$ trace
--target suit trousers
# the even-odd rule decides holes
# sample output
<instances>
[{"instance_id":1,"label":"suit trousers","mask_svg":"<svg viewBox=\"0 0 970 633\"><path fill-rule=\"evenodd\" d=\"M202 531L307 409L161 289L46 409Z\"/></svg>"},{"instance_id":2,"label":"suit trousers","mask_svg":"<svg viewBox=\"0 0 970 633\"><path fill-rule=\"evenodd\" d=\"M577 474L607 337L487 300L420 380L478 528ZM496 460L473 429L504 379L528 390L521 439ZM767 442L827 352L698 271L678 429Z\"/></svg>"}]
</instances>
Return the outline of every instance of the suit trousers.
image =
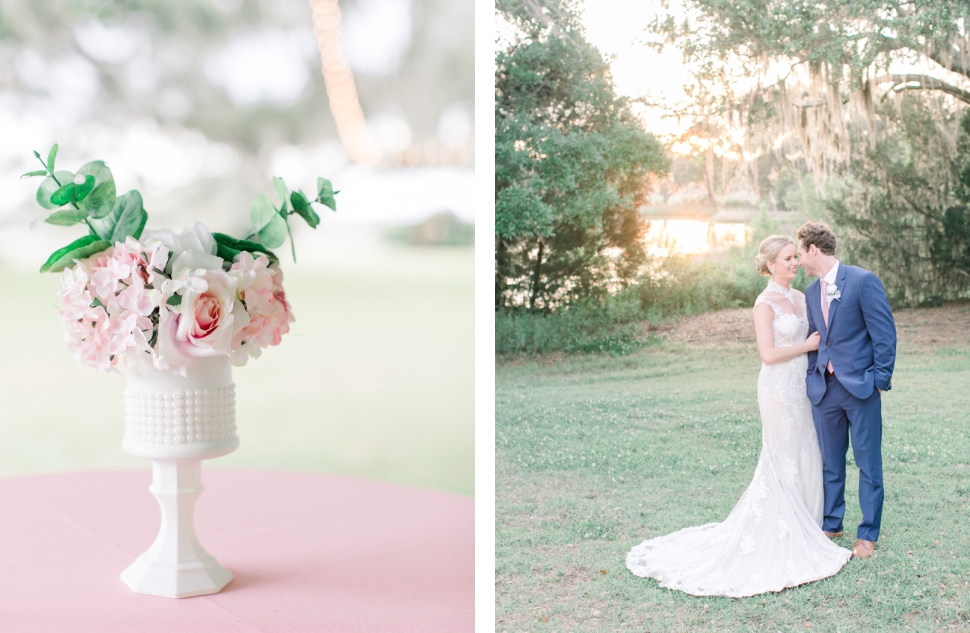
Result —
<instances>
[{"instance_id":1,"label":"suit trousers","mask_svg":"<svg viewBox=\"0 0 970 633\"><path fill-rule=\"evenodd\" d=\"M881 447L882 427L881 396L877 390L867 399L859 399L846 390L835 376L826 374L826 392L818 405L811 406L823 462L824 514L822 529L831 532L842 532L845 504L846 458L850 436L855 461L860 470L859 481L859 501L862 512L862 520L857 530L857 538L874 542L878 540L884 495Z\"/></svg>"}]
</instances>

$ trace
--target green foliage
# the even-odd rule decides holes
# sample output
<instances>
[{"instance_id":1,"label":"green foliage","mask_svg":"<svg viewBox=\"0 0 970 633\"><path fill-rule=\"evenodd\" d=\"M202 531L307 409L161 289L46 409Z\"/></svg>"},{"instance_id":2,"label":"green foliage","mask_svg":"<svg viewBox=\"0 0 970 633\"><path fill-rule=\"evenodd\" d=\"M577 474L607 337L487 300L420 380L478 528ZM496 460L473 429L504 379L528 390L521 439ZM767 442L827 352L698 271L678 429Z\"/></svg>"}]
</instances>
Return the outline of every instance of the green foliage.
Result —
<instances>
[{"instance_id":1,"label":"green foliage","mask_svg":"<svg viewBox=\"0 0 970 633\"><path fill-rule=\"evenodd\" d=\"M740 61L745 72L753 74L769 60L791 63L826 64L837 70L830 76L835 83L846 77L850 87L859 87L872 76L870 70L887 71L892 51L908 50L964 75L968 72L965 60L967 52L965 34L960 25L970 19L970 5L960 0L945 0L909 3L904 10L895 0L851 0L835 3L808 3L797 0L688 0L685 5L691 20L679 20L666 16L655 21L650 30L678 43L688 61L700 66L732 56ZM755 118L769 116L771 107L760 94L751 113Z\"/></svg>"},{"instance_id":2,"label":"green foliage","mask_svg":"<svg viewBox=\"0 0 970 633\"><path fill-rule=\"evenodd\" d=\"M250 210L250 218L255 231L248 238L256 237L266 248L276 248L283 245L289 234L293 259L296 261L296 254L288 217L295 214L303 218L312 229L319 225L320 217L312 208L311 203L301 191L290 192L282 178L274 177L273 185L281 204L278 210L266 195L260 194L254 201ZM318 196L314 201L325 205L336 211L335 193L329 180L318 178Z\"/></svg>"},{"instance_id":3,"label":"green foliage","mask_svg":"<svg viewBox=\"0 0 970 633\"><path fill-rule=\"evenodd\" d=\"M50 197L50 203L56 207L59 207L72 202L76 202L75 195L77 188L77 186L72 182L57 189Z\"/></svg>"},{"instance_id":4,"label":"green foliage","mask_svg":"<svg viewBox=\"0 0 970 633\"><path fill-rule=\"evenodd\" d=\"M273 186L281 203L280 212L285 214L289 207L289 191L283 179L279 177L273 177Z\"/></svg>"},{"instance_id":5,"label":"green foliage","mask_svg":"<svg viewBox=\"0 0 970 633\"><path fill-rule=\"evenodd\" d=\"M527 355L531 356L558 351L569 353L584 353L595 352L621 355L629 353L645 344L640 318L640 307L636 297L629 293L619 296L607 295L596 300L590 299L579 301L554 313L540 313L531 311L501 309L496 314L495 334L496 340L496 352L501 355Z\"/></svg>"},{"instance_id":6,"label":"green foliage","mask_svg":"<svg viewBox=\"0 0 970 633\"><path fill-rule=\"evenodd\" d=\"M608 294L595 298L585 298L551 313L540 313L523 310L500 309L496 314L496 353L500 355L537 355L557 351L569 353L592 352L629 353L650 339L645 326L655 326L666 320L674 320L682 316L722 309L752 305L767 281L753 270L758 241L733 249L727 263L703 262L693 257L673 255L657 261L629 287L615 294ZM801 271L792 286L803 290L808 281Z\"/></svg>"},{"instance_id":7,"label":"green foliage","mask_svg":"<svg viewBox=\"0 0 970 633\"><path fill-rule=\"evenodd\" d=\"M36 199L39 204L46 209L54 210L67 203L56 204L51 200L52 196L60 189L64 186L73 181L75 175L71 172L62 170L55 172L44 172L45 174L49 173L38 189ZM30 172L39 175L44 175L38 172Z\"/></svg>"},{"instance_id":8,"label":"green foliage","mask_svg":"<svg viewBox=\"0 0 970 633\"><path fill-rule=\"evenodd\" d=\"M332 184L329 180L322 178L318 178L317 182L318 186L318 192L317 201L335 211L337 211L335 195L338 191L334 191Z\"/></svg>"},{"instance_id":9,"label":"green foliage","mask_svg":"<svg viewBox=\"0 0 970 633\"><path fill-rule=\"evenodd\" d=\"M79 195L77 200L79 208L90 211L91 218L102 218L113 210L117 193L112 173L103 161L98 160L87 163L80 168L77 173L85 175L94 179L94 186L90 196L86 198Z\"/></svg>"},{"instance_id":10,"label":"green foliage","mask_svg":"<svg viewBox=\"0 0 970 633\"><path fill-rule=\"evenodd\" d=\"M111 244L118 242L124 242L128 236L138 239L147 222L148 214L143 208L142 198L139 192L134 190L116 198L110 210L104 217L91 219L90 223L92 230Z\"/></svg>"},{"instance_id":11,"label":"green foliage","mask_svg":"<svg viewBox=\"0 0 970 633\"><path fill-rule=\"evenodd\" d=\"M88 212L77 209L64 209L56 212L46 217L44 221L50 224L64 226L71 226L85 220L88 216Z\"/></svg>"},{"instance_id":12,"label":"green foliage","mask_svg":"<svg viewBox=\"0 0 970 633\"><path fill-rule=\"evenodd\" d=\"M266 256L272 262L278 262L277 256L263 245L259 243L241 239L234 238L225 234L216 232L213 236L217 244L217 256L226 261L232 262L239 253L244 251L252 253L256 258L261 254Z\"/></svg>"},{"instance_id":13,"label":"green foliage","mask_svg":"<svg viewBox=\"0 0 970 633\"><path fill-rule=\"evenodd\" d=\"M657 323L666 318L672 318L726 308L752 304L765 285L764 278L759 277L756 285L749 284L747 278L736 276L732 268L722 263L700 262L686 256L671 256L664 259L656 270L644 275L635 287L643 315L651 322ZM754 268L753 264L749 262L747 269Z\"/></svg>"},{"instance_id":14,"label":"green foliage","mask_svg":"<svg viewBox=\"0 0 970 633\"><path fill-rule=\"evenodd\" d=\"M970 111L964 112L959 120L954 114L942 121L919 99L905 98L902 103L898 132L883 138L854 167L857 185L840 197L828 199L827 205L833 219L844 231L840 233L840 248L848 255L880 276L892 304L897 306L936 305L946 301L970 298ZM949 141L939 133L940 128L952 130L957 139L955 155Z\"/></svg>"},{"instance_id":15,"label":"green foliage","mask_svg":"<svg viewBox=\"0 0 970 633\"><path fill-rule=\"evenodd\" d=\"M141 194L134 190L117 197L113 174L103 161L95 160L83 165L76 174L66 171L55 171L55 161L58 147L55 143L44 162L37 151L32 152L45 169L26 173L22 177L45 176L36 194L37 202L45 209L58 209L53 213L30 223L33 229L43 220L52 225L71 226L85 221L90 233L52 254L41 268L41 272L56 272L70 265L73 260L88 257L130 237L139 239L147 223L148 215L144 208ZM280 209L276 208L265 194L259 195L252 205L250 215L255 231L248 238L258 237L259 243L214 232L220 258L229 263L242 251L265 254L272 261L279 261L270 249L283 245L290 230L287 217L295 213L303 217L312 228L317 228L320 219L302 192L291 192L281 178L275 177L272 182L280 201ZM319 195L315 201L336 209L335 193L329 180L318 178ZM76 176L82 176L83 180L76 180ZM292 255L296 261L295 248Z\"/></svg>"},{"instance_id":16,"label":"green foliage","mask_svg":"<svg viewBox=\"0 0 970 633\"><path fill-rule=\"evenodd\" d=\"M55 251L41 267L39 272L59 272L68 267L73 266L76 259L83 259L100 252L111 246L109 242L102 240L98 235L85 235L67 246Z\"/></svg>"},{"instance_id":17,"label":"green foliage","mask_svg":"<svg viewBox=\"0 0 970 633\"><path fill-rule=\"evenodd\" d=\"M55 164L56 155L58 151L58 144L55 143L49 151L48 156L46 163L46 168L49 173L53 173ZM40 158L38 154L35 151L35 157Z\"/></svg>"},{"instance_id":18,"label":"green foliage","mask_svg":"<svg viewBox=\"0 0 970 633\"><path fill-rule=\"evenodd\" d=\"M536 14L527 3L506 2L503 10L521 27L516 41L496 55L496 227L497 255L495 280L496 306L528 305L532 309L551 309L583 298L603 294L611 283L629 284L646 257L640 238L645 227L637 209L646 201L648 174L665 172L668 162L661 144L643 128L630 109L629 102L615 94L608 64L596 48L585 41L573 7L567 3L545 2L546 13Z\"/></svg>"},{"instance_id":19,"label":"green foliage","mask_svg":"<svg viewBox=\"0 0 970 633\"><path fill-rule=\"evenodd\" d=\"M266 195L260 194L251 205L250 217L260 241L268 248L277 248L285 242L287 234L287 228L284 211L277 211Z\"/></svg>"},{"instance_id":20,"label":"green foliage","mask_svg":"<svg viewBox=\"0 0 970 633\"><path fill-rule=\"evenodd\" d=\"M290 196L290 202L294 212L301 216L311 228L315 228L319 225L320 219L319 215L313 210L309 201L303 193L297 190L292 192Z\"/></svg>"},{"instance_id":21,"label":"green foliage","mask_svg":"<svg viewBox=\"0 0 970 633\"><path fill-rule=\"evenodd\" d=\"M78 202L83 202L90 192L91 193L95 186L95 178L90 175L85 175L83 183L76 186L73 196L73 201Z\"/></svg>"},{"instance_id":22,"label":"green foliage","mask_svg":"<svg viewBox=\"0 0 970 633\"><path fill-rule=\"evenodd\" d=\"M76 204L82 202L95 187L95 178L90 175L84 175L79 170L78 175L83 175L83 183L78 184L73 181L66 184L57 189L50 197L50 203L55 206L59 207L68 204Z\"/></svg>"}]
</instances>

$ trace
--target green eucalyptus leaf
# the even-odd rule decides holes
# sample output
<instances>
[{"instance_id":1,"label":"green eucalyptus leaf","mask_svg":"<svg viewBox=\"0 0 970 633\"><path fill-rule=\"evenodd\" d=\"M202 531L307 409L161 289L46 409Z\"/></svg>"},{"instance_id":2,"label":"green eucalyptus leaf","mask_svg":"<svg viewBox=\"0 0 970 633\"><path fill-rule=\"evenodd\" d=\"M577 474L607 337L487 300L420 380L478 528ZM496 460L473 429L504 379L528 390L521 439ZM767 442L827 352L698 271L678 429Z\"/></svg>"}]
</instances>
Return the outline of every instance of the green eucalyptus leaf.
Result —
<instances>
[{"instance_id":1,"label":"green eucalyptus leaf","mask_svg":"<svg viewBox=\"0 0 970 633\"><path fill-rule=\"evenodd\" d=\"M88 211L70 208L57 211L44 219L45 222L53 225L66 226L71 226L80 222L88 217Z\"/></svg>"},{"instance_id":2,"label":"green eucalyptus leaf","mask_svg":"<svg viewBox=\"0 0 970 633\"><path fill-rule=\"evenodd\" d=\"M83 259L109 248L111 244L95 235L85 235L65 247L54 252L40 269L40 273L49 272L59 272L72 265L75 259Z\"/></svg>"},{"instance_id":3,"label":"green eucalyptus leaf","mask_svg":"<svg viewBox=\"0 0 970 633\"><path fill-rule=\"evenodd\" d=\"M74 174L68 171L58 171L44 180L39 187L36 195L36 199L39 204L46 209L55 210L61 205L51 204L51 196L59 189L63 186L73 182Z\"/></svg>"},{"instance_id":4,"label":"green eucalyptus leaf","mask_svg":"<svg viewBox=\"0 0 970 633\"><path fill-rule=\"evenodd\" d=\"M317 178L318 194L317 200L321 203L335 211L337 210L336 206L335 193L332 184L329 180L322 178Z\"/></svg>"},{"instance_id":5,"label":"green eucalyptus leaf","mask_svg":"<svg viewBox=\"0 0 970 633\"><path fill-rule=\"evenodd\" d=\"M72 182L64 185L58 189L50 196L50 203L59 207L74 201L77 185Z\"/></svg>"},{"instance_id":6,"label":"green eucalyptus leaf","mask_svg":"<svg viewBox=\"0 0 970 633\"><path fill-rule=\"evenodd\" d=\"M112 243L117 242L123 242L130 236L137 240L139 239L147 223L148 216L146 211L142 207L140 195L136 191L132 191L138 196L137 204L133 203L126 204L125 208L112 235Z\"/></svg>"},{"instance_id":7,"label":"green eucalyptus leaf","mask_svg":"<svg viewBox=\"0 0 970 633\"><path fill-rule=\"evenodd\" d=\"M224 245L217 242L217 251L216 256L231 264L234 260L234 259L241 251Z\"/></svg>"},{"instance_id":8,"label":"green eucalyptus leaf","mask_svg":"<svg viewBox=\"0 0 970 633\"><path fill-rule=\"evenodd\" d=\"M287 226L286 222L279 214L274 212L272 219L257 232L261 243L268 248L276 248L284 244L287 234Z\"/></svg>"},{"instance_id":9,"label":"green eucalyptus leaf","mask_svg":"<svg viewBox=\"0 0 970 633\"><path fill-rule=\"evenodd\" d=\"M58 150L58 144L55 143L50 150L48 156L46 164L48 172L54 173L55 158Z\"/></svg>"},{"instance_id":10,"label":"green eucalyptus leaf","mask_svg":"<svg viewBox=\"0 0 970 633\"><path fill-rule=\"evenodd\" d=\"M174 294L166 300L166 304L173 306L179 306L181 303L183 298L182 295Z\"/></svg>"},{"instance_id":11,"label":"green eucalyptus leaf","mask_svg":"<svg viewBox=\"0 0 970 633\"><path fill-rule=\"evenodd\" d=\"M315 229L319 225L320 219L319 215L311 208L313 207L303 192L298 190L292 192L290 198L291 205L294 211L304 219L310 227Z\"/></svg>"},{"instance_id":12,"label":"green eucalyptus leaf","mask_svg":"<svg viewBox=\"0 0 970 633\"><path fill-rule=\"evenodd\" d=\"M29 177L42 176L46 176L49 172L46 170L37 170L35 171L28 172L20 176L21 179Z\"/></svg>"},{"instance_id":13,"label":"green eucalyptus leaf","mask_svg":"<svg viewBox=\"0 0 970 633\"><path fill-rule=\"evenodd\" d=\"M98 235L111 243L122 242L129 236L139 239L147 220L147 212L143 210L141 194L137 191L132 190L117 198L109 213L100 218L93 218L90 223Z\"/></svg>"},{"instance_id":14,"label":"green eucalyptus leaf","mask_svg":"<svg viewBox=\"0 0 970 633\"><path fill-rule=\"evenodd\" d=\"M234 238L228 235L220 233L212 233L217 245L217 256L228 262L233 262L235 258L240 252L245 251L252 253L256 256L260 254L266 255L271 262L279 262L277 256L264 245L259 243L247 240Z\"/></svg>"},{"instance_id":15,"label":"green eucalyptus leaf","mask_svg":"<svg viewBox=\"0 0 970 633\"><path fill-rule=\"evenodd\" d=\"M91 193L95 186L95 180L94 176L86 175L84 184L78 185L74 195L75 201L79 203L82 201Z\"/></svg>"},{"instance_id":16,"label":"green eucalyptus leaf","mask_svg":"<svg viewBox=\"0 0 970 633\"><path fill-rule=\"evenodd\" d=\"M279 177L273 177L273 186L281 202L281 206L280 210L285 213L289 202L289 191L283 179Z\"/></svg>"},{"instance_id":17,"label":"green eucalyptus leaf","mask_svg":"<svg viewBox=\"0 0 970 633\"><path fill-rule=\"evenodd\" d=\"M82 209L89 210L93 218L103 217L112 211L116 200L116 186L111 171L103 161L97 160L84 164L76 173L94 177L94 185L89 195L78 198L78 206Z\"/></svg>"},{"instance_id":18,"label":"green eucalyptus leaf","mask_svg":"<svg viewBox=\"0 0 970 633\"><path fill-rule=\"evenodd\" d=\"M251 205L251 213L250 215L252 223L257 232L279 215L269 199L265 194L259 194Z\"/></svg>"}]
</instances>

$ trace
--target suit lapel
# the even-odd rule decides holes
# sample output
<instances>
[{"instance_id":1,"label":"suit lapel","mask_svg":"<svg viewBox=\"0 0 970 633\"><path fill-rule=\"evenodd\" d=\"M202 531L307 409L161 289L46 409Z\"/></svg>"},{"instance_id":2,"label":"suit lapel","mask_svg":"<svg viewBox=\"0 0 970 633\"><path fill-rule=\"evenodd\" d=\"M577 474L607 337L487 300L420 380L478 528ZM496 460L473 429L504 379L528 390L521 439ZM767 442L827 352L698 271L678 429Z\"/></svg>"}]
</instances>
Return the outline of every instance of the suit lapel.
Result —
<instances>
[{"instance_id":1,"label":"suit lapel","mask_svg":"<svg viewBox=\"0 0 970 633\"><path fill-rule=\"evenodd\" d=\"M827 327L825 323L821 309L821 285L818 279L808 288L806 288L806 296L810 298L809 305L809 309L812 309L817 314L813 315L813 320L823 340L825 340L827 333ZM813 300L818 297L818 304Z\"/></svg>"},{"instance_id":2,"label":"suit lapel","mask_svg":"<svg viewBox=\"0 0 970 633\"><path fill-rule=\"evenodd\" d=\"M844 288L844 282L846 274L846 266L840 262L836 282L836 286L840 294ZM828 330L830 330L834 321L838 308L841 302L841 299L837 300L833 300L829 308L829 317Z\"/></svg>"}]
</instances>

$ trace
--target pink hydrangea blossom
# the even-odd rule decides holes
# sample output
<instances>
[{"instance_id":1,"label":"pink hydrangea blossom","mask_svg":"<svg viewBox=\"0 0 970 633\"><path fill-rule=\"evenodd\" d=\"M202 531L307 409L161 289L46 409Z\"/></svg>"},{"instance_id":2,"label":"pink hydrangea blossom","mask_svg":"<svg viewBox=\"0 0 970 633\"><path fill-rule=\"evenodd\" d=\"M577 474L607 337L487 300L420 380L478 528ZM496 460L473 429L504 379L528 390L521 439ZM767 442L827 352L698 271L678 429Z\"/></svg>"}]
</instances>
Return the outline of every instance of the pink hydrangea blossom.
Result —
<instances>
[{"instance_id":1,"label":"pink hydrangea blossom","mask_svg":"<svg viewBox=\"0 0 970 633\"><path fill-rule=\"evenodd\" d=\"M257 358L262 347L280 344L282 335L289 331L289 323L294 320L282 288L282 273L276 265L270 263L267 257L262 255L254 259L249 252L241 252L228 273L240 280L237 287L238 297L242 302L249 317L249 323L238 331L233 338L232 345L233 350L232 363L239 365L245 364L250 357Z\"/></svg>"},{"instance_id":2,"label":"pink hydrangea blossom","mask_svg":"<svg viewBox=\"0 0 970 633\"><path fill-rule=\"evenodd\" d=\"M125 243L119 243L87 259L77 261L74 268L65 270L61 277L62 289L56 294L61 304L60 314L64 322L70 349L79 363L89 365L103 371L109 371L124 363L130 350L147 351L155 325L150 317L159 305L160 293L151 288L146 288L146 282L152 278L152 263L163 266L169 251L159 244L144 245L130 237Z\"/></svg>"}]
</instances>

